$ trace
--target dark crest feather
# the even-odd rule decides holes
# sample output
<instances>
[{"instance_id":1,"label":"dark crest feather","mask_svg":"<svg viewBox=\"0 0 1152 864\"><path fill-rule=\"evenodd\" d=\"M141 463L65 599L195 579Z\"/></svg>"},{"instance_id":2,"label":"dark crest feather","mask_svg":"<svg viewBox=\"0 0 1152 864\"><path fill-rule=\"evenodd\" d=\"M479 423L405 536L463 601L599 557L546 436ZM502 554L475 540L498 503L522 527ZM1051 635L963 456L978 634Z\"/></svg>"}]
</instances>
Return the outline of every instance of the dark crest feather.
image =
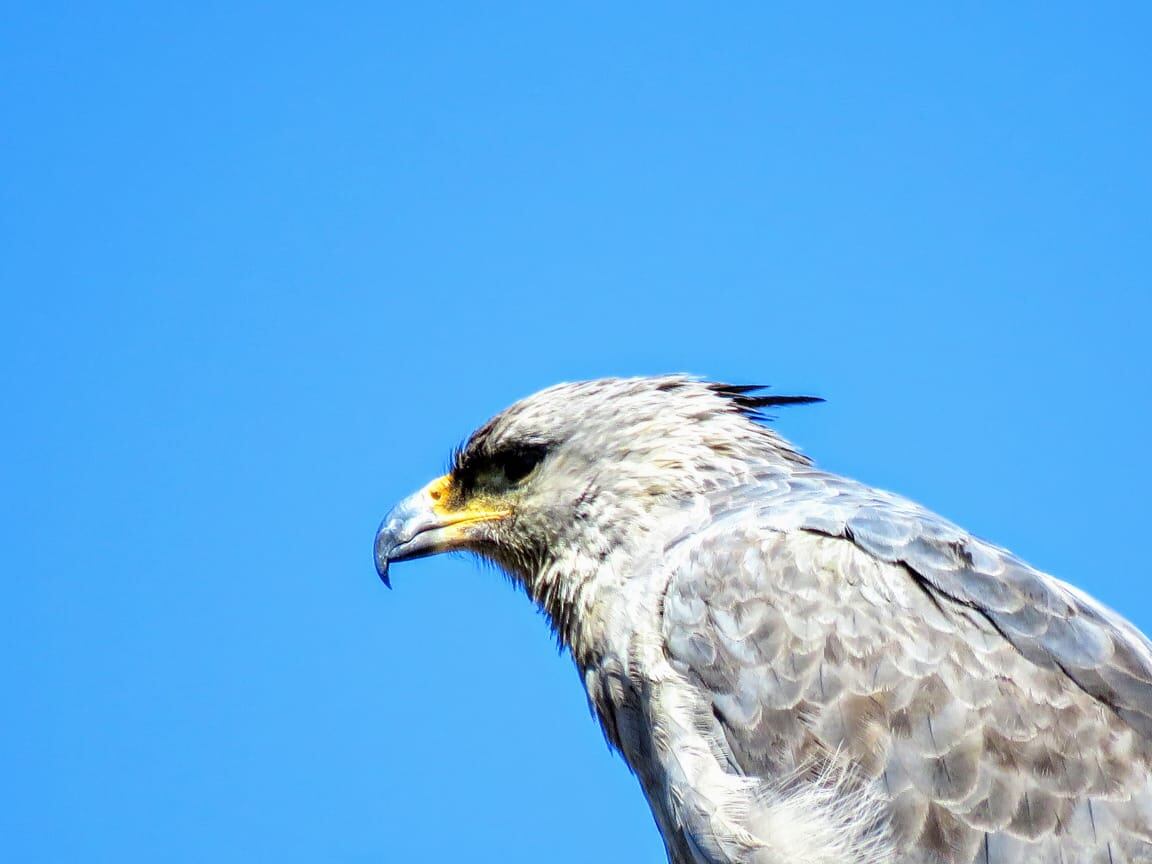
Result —
<instances>
[{"instance_id":1,"label":"dark crest feather","mask_svg":"<svg viewBox=\"0 0 1152 864\"><path fill-rule=\"evenodd\" d=\"M775 418L764 413L763 409L775 407L819 403L825 401L822 397L761 394L761 391L769 389L769 385L741 385L717 383L709 385L709 389L718 395L729 399L736 407L738 411L751 419L759 421L768 421Z\"/></svg>"}]
</instances>

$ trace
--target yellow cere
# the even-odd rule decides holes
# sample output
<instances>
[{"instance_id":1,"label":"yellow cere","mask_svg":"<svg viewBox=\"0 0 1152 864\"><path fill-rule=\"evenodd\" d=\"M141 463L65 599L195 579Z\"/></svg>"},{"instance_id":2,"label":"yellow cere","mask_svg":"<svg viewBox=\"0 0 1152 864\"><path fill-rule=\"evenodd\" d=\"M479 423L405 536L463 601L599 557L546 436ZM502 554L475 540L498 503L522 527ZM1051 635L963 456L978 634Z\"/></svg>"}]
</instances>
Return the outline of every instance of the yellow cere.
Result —
<instances>
[{"instance_id":1,"label":"yellow cere","mask_svg":"<svg viewBox=\"0 0 1152 864\"><path fill-rule=\"evenodd\" d=\"M451 524L492 520L502 518L510 514L510 509L492 506L494 502L481 496L476 496L463 499L458 488L454 485L452 475L448 474L435 479L424 488L431 502L431 508L436 514L449 520Z\"/></svg>"}]
</instances>

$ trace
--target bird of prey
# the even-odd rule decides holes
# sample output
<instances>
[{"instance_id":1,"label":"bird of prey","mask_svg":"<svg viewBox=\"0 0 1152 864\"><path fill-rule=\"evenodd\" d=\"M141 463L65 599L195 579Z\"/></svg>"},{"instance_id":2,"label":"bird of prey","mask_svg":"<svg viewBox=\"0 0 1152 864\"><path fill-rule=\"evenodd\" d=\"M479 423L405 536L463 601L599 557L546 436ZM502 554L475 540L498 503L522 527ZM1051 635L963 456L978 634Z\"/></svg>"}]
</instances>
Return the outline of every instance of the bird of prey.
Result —
<instances>
[{"instance_id":1,"label":"bird of prey","mask_svg":"<svg viewBox=\"0 0 1152 864\"><path fill-rule=\"evenodd\" d=\"M537 603L579 669L594 715L641 783L672 864L1029 864L1152 862L1152 643L1125 619L1079 591L905 499L821 470L765 423L764 410L817 399L764 394L763 389L668 376L561 384L529 397L487 421L454 455L451 471L400 503L383 521L376 538L374 559L386 583L391 562L465 549L496 563Z\"/></svg>"}]
</instances>

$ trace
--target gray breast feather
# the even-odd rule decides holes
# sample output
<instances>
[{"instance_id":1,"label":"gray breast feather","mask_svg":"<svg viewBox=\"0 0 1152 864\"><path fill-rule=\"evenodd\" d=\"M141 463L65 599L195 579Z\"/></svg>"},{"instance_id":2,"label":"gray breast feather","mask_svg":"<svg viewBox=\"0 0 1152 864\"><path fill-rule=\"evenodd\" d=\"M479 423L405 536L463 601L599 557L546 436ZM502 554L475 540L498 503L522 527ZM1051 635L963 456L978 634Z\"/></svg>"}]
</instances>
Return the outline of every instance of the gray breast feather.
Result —
<instances>
[{"instance_id":1,"label":"gray breast feather","mask_svg":"<svg viewBox=\"0 0 1152 864\"><path fill-rule=\"evenodd\" d=\"M1090 598L905 501L813 476L788 508L779 499L733 509L681 551L665 596L663 626L668 659L709 704L728 771L761 778L828 776L829 764L848 765L850 775L882 791L898 862L1152 861L1152 788L1149 783L1152 729L1152 647L1134 627Z\"/></svg>"}]
</instances>

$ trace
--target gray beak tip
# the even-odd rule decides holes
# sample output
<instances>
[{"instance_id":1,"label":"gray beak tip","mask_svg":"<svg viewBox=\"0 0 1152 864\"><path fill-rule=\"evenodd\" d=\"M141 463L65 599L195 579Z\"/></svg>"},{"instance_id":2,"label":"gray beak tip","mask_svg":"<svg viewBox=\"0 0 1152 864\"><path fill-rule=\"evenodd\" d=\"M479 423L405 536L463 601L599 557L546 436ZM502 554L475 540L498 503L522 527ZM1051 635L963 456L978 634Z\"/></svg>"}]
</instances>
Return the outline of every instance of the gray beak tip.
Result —
<instances>
[{"instance_id":1,"label":"gray beak tip","mask_svg":"<svg viewBox=\"0 0 1152 864\"><path fill-rule=\"evenodd\" d=\"M378 540L376 549L374 551L374 558L376 571L380 579L385 586L390 589L392 588L389 575L389 562L387 552L382 552Z\"/></svg>"},{"instance_id":2,"label":"gray beak tip","mask_svg":"<svg viewBox=\"0 0 1152 864\"><path fill-rule=\"evenodd\" d=\"M377 574L384 585L388 588L392 588L389 575L389 555L392 547L384 533L383 523L377 533L374 548L374 561Z\"/></svg>"},{"instance_id":3,"label":"gray beak tip","mask_svg":"<svg viewBox=\"0 0 1152 864\"><path fill-rule=\"evenodd\" d=\"M385 586L391 588L389 569L391 563L419 558L445 551L453 547L446 539L445 531L459 520L437 514L432 506L435 499L429 491L429 487L425 487L398 503L385 517L377 531L374 546L374 556L377 573ZM443 480L436 480L432 484L441 485Z\"/></svg>"}]
</instances>

